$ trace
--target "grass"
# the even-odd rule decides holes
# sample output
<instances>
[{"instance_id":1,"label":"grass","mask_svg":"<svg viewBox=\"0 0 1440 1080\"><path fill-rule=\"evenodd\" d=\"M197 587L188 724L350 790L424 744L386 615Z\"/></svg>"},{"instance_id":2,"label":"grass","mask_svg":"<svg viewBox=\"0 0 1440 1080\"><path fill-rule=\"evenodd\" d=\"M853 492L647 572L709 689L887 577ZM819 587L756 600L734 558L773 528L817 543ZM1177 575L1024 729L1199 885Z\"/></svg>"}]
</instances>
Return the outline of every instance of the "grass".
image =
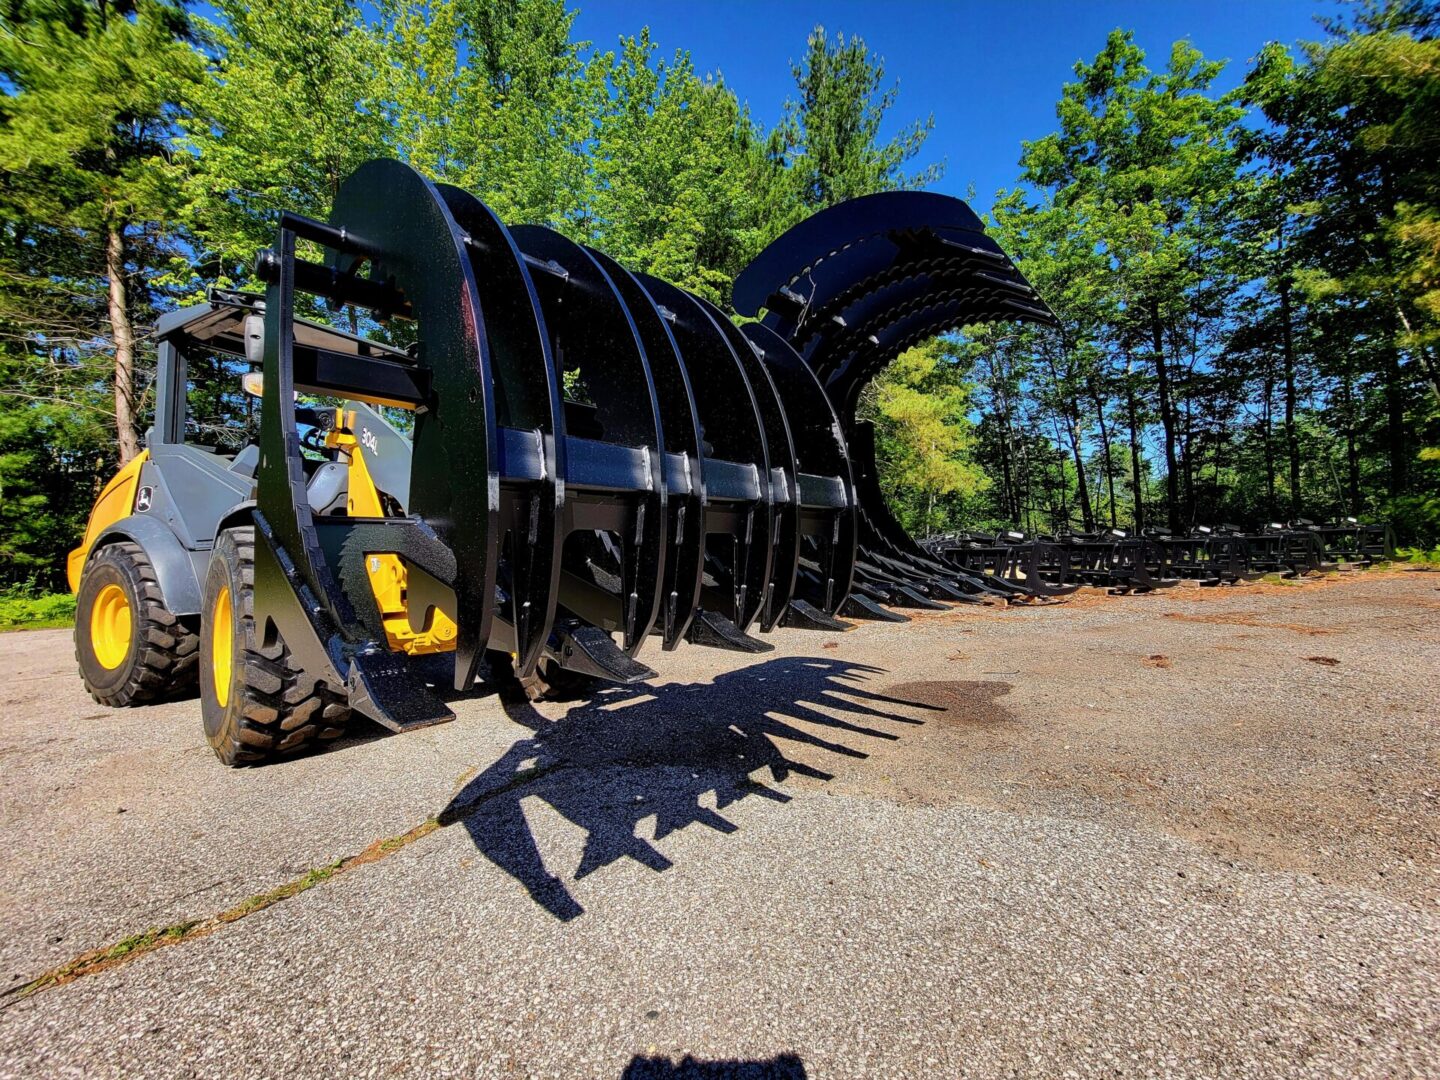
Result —
<instances>
[{"instance_id":1,"label":"grass","mask_svg":"<svg viewBox=\"0 0 1440 1080\"><path fill-rule=\"evenodd\" d=\"M20 998L125 964L157 949L208 935L223 926L259 912L307 891L341 874L385 857L428 835L441 826L433 817L404 833L376 841L360 852L311 869L304 874L269 891L251 896L229 908L203 919L176 923L162 928L152 928L110 945L87 952L2 995Z\"/></svg>"},{"instance_id":2,"label":"grass","mask_svg":"<svg viewBox=\"0 0 1440 1080\"><path fill-rule=\"evenodd\" d=\"M112 945L86 953L66 964L54 969L20 988L18 992L22 997L52 986L61 985L84 975L95 973L116 966L142 954L180 941L192 935L202 924L194 921L177 923L163 928L153 928L126 938Z\"/></svg>"},{"instance_id":3,"label":"grass","mask_svg":"<svg viewBox=\"0 0 1440 1080\"><path fill-rule=\"evenodd\" d=\"M1412 567L1440 570L1440 547L1428 550L1416 547L1410 548L1398 548L1399 562L1407 563Z\"/></svg>"},{"instance_id":4,"label":"grass","mask_svg":"<svg viewBox=\"0 0 1440 1080\"><path fill-rule=\"evenodd\" d=\"M1287 586L1299 586L1301 582L1292 578L1288 578L1280 573L1270 573L1263 576L1260 580L1265 584Z\"/></svg>"},{"instance_id":5,"label":"grass","mask_svg":"<svg viewBox=\"0 0 1440 1080\"><path fill-rule=\"evenodd\" d=\"M26 590L14 589L0 593L0 632L14 630L67 628L74 625L75 597L68 593L37 594Z\"/></svg>"}]
</instances>

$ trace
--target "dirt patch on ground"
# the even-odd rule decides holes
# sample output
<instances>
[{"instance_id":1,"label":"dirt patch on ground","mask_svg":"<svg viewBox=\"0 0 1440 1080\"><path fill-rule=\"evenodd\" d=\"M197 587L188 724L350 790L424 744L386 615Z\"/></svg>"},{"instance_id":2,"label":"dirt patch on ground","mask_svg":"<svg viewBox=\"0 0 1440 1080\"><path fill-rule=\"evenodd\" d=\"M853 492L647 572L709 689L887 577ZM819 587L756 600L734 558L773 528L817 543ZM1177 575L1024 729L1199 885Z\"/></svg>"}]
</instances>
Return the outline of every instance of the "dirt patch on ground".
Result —
<instances>
[{"instance_id":1,"label":"dirt patch on ground","mask_svg":"<svg viewBox=\"0 0 1440 1080\"><path fill-rule=\"evenodd\" d=\"M904 697L923 704L940 715L934 718L936 722L982 728L1014 723L1014 716L1000 702L1011 690L1011 684L1001 682L951 680L907 683L891 689ZM966 657L952 657L952 659L969 659Z\"/></svg>"},{"instance_id":2,"label":"dirt patch on ground","mask_svg":"<svg viewBox=\"0 0 1440 1080\"><path fill-rule=\"evenodd\" d=\"M1236 598L1295 597L1303 593L1315 594L1335 589L1348 590L1360 583L1402 580L1411 581L1430 572L1411 569L1375 569L1358 572L1317 574L1299 578L1242 582L1232 585L1208 586L1187 579L1161 590L1126 594L1126 601L1143 603L1167 598L1199 603L1226 603ZM925 613L922 618L961 622L1011 612L1040 609L1061 605L1077 610L1104 608L1114 603L1117 598L1104 588L1085 586L1066 596L1006 606L997 604L964 605L945 613Z\"/></svg>"},{"instance_id":3,"label":"dirt patch on ground","mask_svg":"<svg viewBox=\"0 0 1440 1080\"><path fill-rule=\"evenodd\" d=\"M896 742L871 748L864 767L842 770L836 784L903 801L938 804L956 800L1018 812L1099 813L1184 838L1227 860L1308 873L1324 881L1360 882L1421 904L1440 904L1440 681L1426 664L1406 661L1404 678L1397 678L1395 652L1432 647L1409 630L1434 601L1403 574L1368 573L1310 588L1279 586L1183 591L1184 601L1218 596L1228 601L1202 612L1135 602L1138 597L1110 597L1031 624L1011 624L1003 640L973 625L1003 613L971 609L923 617L922 624L964 648L941 654L957 679L898 683L885 693L937 710ZM1293 651L1291 634L1327 637L1334 645L1322 656ZM962 674L1004 672L1005 681L968 680ZM1089 617L1088 610L1126 615L1123 619Z\"/></svg>"},{"instance_id":4,"label":"dirt patch on ground","mask_svg":"<svg viewBox=\"0 0 1440 1080\"><path fill-rule=\"evenodd\" d=\"M1164 612L1164 618L1192 622L1242 626L1256 628L1284 630L1314 636L1323 636L1340 632L1338 628L1292 623L1281 623L1263 620L1257 616L1248 613L1198 614L1175 612Z\"/></svg>"}]
</instances>

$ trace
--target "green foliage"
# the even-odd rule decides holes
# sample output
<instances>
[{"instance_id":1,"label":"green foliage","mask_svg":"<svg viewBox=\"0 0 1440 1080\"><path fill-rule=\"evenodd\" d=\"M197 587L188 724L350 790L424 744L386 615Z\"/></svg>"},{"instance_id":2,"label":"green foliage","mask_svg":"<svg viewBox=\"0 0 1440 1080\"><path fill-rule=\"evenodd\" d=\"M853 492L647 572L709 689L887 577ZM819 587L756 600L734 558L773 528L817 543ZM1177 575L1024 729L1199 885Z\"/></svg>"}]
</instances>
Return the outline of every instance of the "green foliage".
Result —
<instances>
[{"instance_id":1,"label":"green foliage","mask_svg":"<svg viewBox=\"0 0 1440 1080\"><path fill-rule=\"evenodd\" d=\"M132 5L74 0L21 0L8 16L10 32L0 35L0 71L16 91L6 94L0 140L0 163L10 175L6 188L13 212L93 236L119 223L150 222L157 231L168 226L174 199L164 171L154 166L169 155L168 128L182 112L200 77L201 59L189 43L189 20L181 7L163 0L140 0Z\"/></svg>"},{"instance_id":2,"label":"green foliage","mask_svg":"<svg viewBox=\"0 0 1440 1080\"><path fill-rule=\"evenodd\" d=\"M791 185L799 192L799 214L863 195L897 188L925 186L941 176L941 167L935 164L910 177L902 168L919 153L933 125L933 116L905 128L887 142L880 143L880 129L887 113L894 106L898 89L884 87L884 62L870 53L862 39L852 37L848 42L842 33L832 42L821 25L809 35L805 60L791 68L801 96L787 103L784 121L776 134L788 164Z\"/></svg>"},{"instance_id":3,"label":"green foliage","mask_svg":"<svg viewBox=\"0 0 1440 1080\"><path fill-rule=\"evenodd\" d=\"M180 124L185 146L192 152L175 162L186 201L180 214L202 251L201 278L227 286L247 283L256 251L274 242L275 219L282 208L324 219L340 182L362 162L389 152L390 121L386 114L385 55L359 9L343 0L266 0L258 4L223 0L215 6L220 18L206 27L216 55L206 90L193 115Z\"/></svg>"},{"instance_id":4,"label":"green foliage","mask_svg":"<svg viewBox=\"0 0 1440 1080\"><path fill-rule=\"evenodd\" d=\"M990 486L990 480L970 458L977 439L970 417L970 388L962 379L955 344L942 338L903 353L866 389L860 413L875 424L880 483L897 518L911 531L926 536L965 518L967 505Z\"/></svg>"},{"instance_id":5,"label":"green foliage","mask_svg":"<svg viewBox=\"0 0 1440 1080\"><path fill-rule=\"evenodd\" d=\"M1440 547L1440 446L1422 449L1418 456L1412 490L1390 500L1385 509L1399 536L1407 538L1420 548Z\"/></svg>"},{"instance_id":6,"label":"green foliage","mask_svg":"<svg viewBox=\"0 0 1440 1080\"><path fill-rule=\"evenodd\" d=\"M1304 308L1296 322L1320 340L1311 365L1322 381L1338 383L1334 406L1327 410L1363 459L1380 459L1376 479L1392 500L1408 500L1426 480L1411 468L1430 421L1416 391L1428 382L1433 398L1440 402L1440 372L1436 360L1437 221L1440 217L1440 163L1432 119L1440 92L1440 45L1434 34L1440 20L1433 6L1396 0L1359 6L1351 24L1333 23L1327 40L1304 46L1300 57L1277 45L1264 49L1244 91L1272 126L1255 138L1258 159L1283 182L1285 219L1293 236L1287 259ZM1356 487L1356 469L1351 468L1350 487Z\"/></svg>"},{"instance_id":7,"label":"green foliage","mask_svg":"<svg viewBox=\"0 0 1440 1080\"><path fill-rule=\"evenodd\" d=\"M773 237L810 213L845 198L934 182L940 169L916 165L932 121L893 124L896 90L863 41L815 27L793 69L795 92L773 130L759 125L721 77L698 72L685 50L661 57L646 29L600 48L574 38L575 12L561 0L258 0L187 9L175 0L10 0L0 39L0 583L55 587L95 493L144 428L153 358L144 332L159 312L213 284L244 285L283 208L325 218L340 180L369 157L396 155L433 179L470 188L508 222L544 222L724 305L733 276ZM969 328L900 356L866 393L861 410L875 424L881 482L902 522L919 533L971 525L1052 529L1361 513L1392 516L1407 541L1440 544L1440 460L1440 366L1440 45L1433 3L1367 0L1298 51L1265 44L1238 95L1214 92L1222 66L1181 41L1157 64L1118 29L1060 90L1054 132L1022 144L1016 189L998 194L991 227L1056 313L1060 325ZM249 406L221 368L199 398L202 441L224 446Z\"/></svg>"},{"instance_id":8,"label":"green foliage","mask_svg":"<svg viewBox=\"0 0 1440 1080\"><path fill-rule=\"evenodd\" d=\"M36 594L26 589L12 588L0 593L0 631L16 629L41 629L66 627L73 624L75 611L75 597L69 593L55 594Z\"/></svg>"},{"instance_id":9,"label":"green foliage","mask_svg":"<svg viewBox=\"0 0 1440 1080\"><path fill-rule=\"evenodd\" d=\"M1049 409L1063 416L1073 452L1082 438L1079 401L1097 377L1094 348L1107 344L1110 360L1147 366L1153 373L1154 407L1163 431L1167 518L1177 528L1189 507L1182 507L1179 444L1182 440L1178 382L1186 350L1197 353L1215 336L1222 313L1210 296L1236 288L1226 231L1245 186L1237 143L1240 107L1208 91L1224 65L1206 60L1186 42L1176 42L1164 71L1152 71L1130 33L1114 31L1093 63L1076 65L1077 80L1065 86L1057 112L1061 130L1024 146L1021 179L1042 192L1042 202L1031 206L1016 192L996 206L997 227L1021 256L1021 265L1063 318L1058 341L1046 350L1048 383L1041 391L1059 398ZM1093 519L1086 492L1077 490L1087 524Z\"/></svg>"},{"instance_id":10,"label":"green foliage","mask_svg":"<svg viewBox=\"0 0 1440 1080\"><path fill-rule=\"evenodd\" d=\"M133 329L151 319L164 298L153 283L178 252L170 135L200 85L204 66L185 10L164 0L89 3L78 0L21 0L6 6L0 31L0 312L0 586L40 575L58 586L60 555L75 542L98 484L120 457L133 456L146 410L148 351Z\"/></svg>"},{"instance_id":11,"label":"green foliage","mask_svg":"<svg viewBox=\"0 0 1440 1080\"><path fill-rule=\"evenodd\" d=\"M1129 34L1118 30L1060 95L1057 132L1024 145L1021 188L1001 195L994 209L996 235L1061 319L1058 329L996 328L971 334L967 347L983 411L977 459L997 482L989 500L996 519L1023 525L1192 523L1356 514L1392 517L1403 535L1418 539L1434 534L1440 479L1415 450L1436 438L1436 416L1421 388L1434 381L1440 172L1431 117L1439 88L1433 6L1395 2L1359 6L1351 23L1330 24L1326 41L1304 47L1301 56L1267 45L1240 95L1215 95L1210 88L1221 67L1179 42L1162 70L1152 70ZM1240 123L1248 104L1268 123Z\"/></svg>"},{"instance_id":12,"label":"green foliage","mask_svg":"<svg viewBox=\"0 0 1440 1080\"><path fill-rule=\"evenodd\" d=\"M1397 555L1403 560L1411 565L1436 569L1440 569L1440 547L1428 549L1417 547L1402 547L1397 549Z\"/></svg>"},{"instance_id":13,"label":"green foliage","mask_svg":"<svg viewBox=\"0 0 1440 1080\"><path fill-rule=\"evenodd\" d=\"M388 137L391 150L431 177L478 192L504 221L547 223L571 230L583 229L595 187L588 149L604 99L604 60L588 64L582 56L589 44L572 40L573 13L559 0L390 0L383 7L378 43L385 67L387 111L396 123Z\"/></svg>"},{"instance_id":14,"label":"green foliage","mask_svg":"<svg viewBox=\"0 0 1440 1080\"><path fill-rule=\"evenodd\" d=\"M623 41L621 52L610 70L608 103L597 124L594 151L596 189L591 232L598 245L625 265L650 272L719 302L727 301L730 281L772 236L775 224L763 214L767 201L754 196L777 183L777 167L761 151L759 135L733 93L721 81L698 76L688 55L678 52L671 60L656 62L648 33Z\"/></svg>"}]
</instances>

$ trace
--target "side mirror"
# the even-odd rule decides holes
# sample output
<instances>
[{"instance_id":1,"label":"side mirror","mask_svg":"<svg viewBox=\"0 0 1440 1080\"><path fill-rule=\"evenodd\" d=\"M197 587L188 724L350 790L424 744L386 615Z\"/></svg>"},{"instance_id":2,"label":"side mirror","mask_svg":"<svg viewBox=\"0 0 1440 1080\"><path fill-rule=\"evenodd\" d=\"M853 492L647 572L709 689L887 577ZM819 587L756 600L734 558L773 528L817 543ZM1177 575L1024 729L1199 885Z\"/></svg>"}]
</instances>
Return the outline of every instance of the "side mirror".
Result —
<instances>
[{"instance_id":1,"label":"side mirror","mask_svg":"<svg viewBox=\"0 0 1440 1080\"><path fill-rule=\"evenodd\" d=\"M243 333L245 357L248 362L257 366L262 363L264 354L264 316L257 314L246 315L243 324Z\"/></svg>"}]
</instances>

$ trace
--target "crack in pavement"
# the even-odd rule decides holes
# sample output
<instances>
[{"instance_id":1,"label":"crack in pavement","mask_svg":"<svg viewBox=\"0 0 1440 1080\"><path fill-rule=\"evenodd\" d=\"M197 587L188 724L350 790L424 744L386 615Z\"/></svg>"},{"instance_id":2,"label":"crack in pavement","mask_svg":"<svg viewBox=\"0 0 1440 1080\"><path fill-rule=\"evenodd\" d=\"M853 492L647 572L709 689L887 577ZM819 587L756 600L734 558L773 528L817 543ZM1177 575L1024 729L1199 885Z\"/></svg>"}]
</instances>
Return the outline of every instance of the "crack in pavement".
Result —
<instances>
[{"instance_id":1,"label":"crack in pavement","mask_svg":"<svg viewBox=\"0 0 1440 1080\"><path fill-rule=\"evenodd\" d=\"M459 805L455 805L400 834L377 840L356 854L342 857L266 892L248 898L220 912L195 920L187 920L135 934L112 944L92 949L0 993L0 1011L44 991L59 987L83 977L124 966L155 950L206 937L227 925L274 906L358 868L382 860L439 829L465 819L489 801L556 772L579 767L565 762L518 771L510 780Z\"/></svg>"}]
</instances>

